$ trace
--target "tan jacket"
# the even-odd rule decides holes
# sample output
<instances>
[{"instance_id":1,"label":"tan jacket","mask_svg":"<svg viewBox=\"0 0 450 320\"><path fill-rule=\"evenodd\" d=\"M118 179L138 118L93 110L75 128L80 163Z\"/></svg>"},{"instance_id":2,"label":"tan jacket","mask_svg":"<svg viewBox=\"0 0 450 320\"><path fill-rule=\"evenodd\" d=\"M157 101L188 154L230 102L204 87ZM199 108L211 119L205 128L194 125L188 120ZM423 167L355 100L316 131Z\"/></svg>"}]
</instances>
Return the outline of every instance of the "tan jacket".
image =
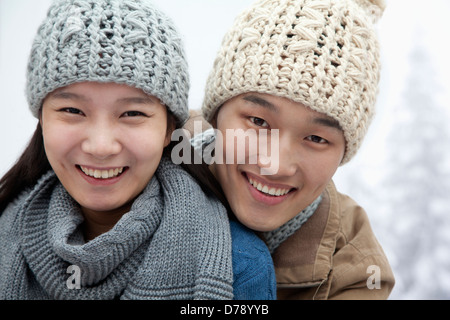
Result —
<instances>
[{"instance_id":1,"label":"tan jacket","mask_svg":"<svg viewBox=\"0 0 450 320\"><path fill-rule=\"evenodd\" d=\"M276 249L273 255L278 286L278 299L387 299L395 283L394 276L388 261L380 245L374 235L365 211L350 198L337 192L334 183L330 182L323 195L323 200L316 211L295 234L291 236Z\"/></svg>"}]
</instances>

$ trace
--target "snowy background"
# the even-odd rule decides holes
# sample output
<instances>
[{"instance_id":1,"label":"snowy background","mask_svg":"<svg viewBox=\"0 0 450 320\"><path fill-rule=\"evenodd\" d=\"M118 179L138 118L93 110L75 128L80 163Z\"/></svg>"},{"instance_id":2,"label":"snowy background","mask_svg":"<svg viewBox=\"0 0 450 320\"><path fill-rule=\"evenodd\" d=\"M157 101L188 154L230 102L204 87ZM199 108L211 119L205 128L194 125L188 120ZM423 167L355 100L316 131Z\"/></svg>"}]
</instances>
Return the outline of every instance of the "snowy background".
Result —
<instances>
[{"instance_id":1,"label":"snowy background","mask_svg":"<svg viewBox=\"0 0 450 320\"><path fill-rule=\"evenodd\" d=\"M450 0L387 0L387 8L377 27L381 42L383 70L376 116L361 150L353 160L338 170L335 181L340 191L350 195L365 208L370 217L373 228L393 267L397 282L391 299L450 299L450 79L450 69L448 40L450 36ZM50 0L0 0L0 175L4 174L21 153L36 126L36 121L28 111L24 93L26 65L33 37L50 4ZM174 19L184 38L191 74L190 109L199 109L202 100L204 84L224 34L231 25L235 16L254 0L153 0Z\"/></svg>"}]
</instances>

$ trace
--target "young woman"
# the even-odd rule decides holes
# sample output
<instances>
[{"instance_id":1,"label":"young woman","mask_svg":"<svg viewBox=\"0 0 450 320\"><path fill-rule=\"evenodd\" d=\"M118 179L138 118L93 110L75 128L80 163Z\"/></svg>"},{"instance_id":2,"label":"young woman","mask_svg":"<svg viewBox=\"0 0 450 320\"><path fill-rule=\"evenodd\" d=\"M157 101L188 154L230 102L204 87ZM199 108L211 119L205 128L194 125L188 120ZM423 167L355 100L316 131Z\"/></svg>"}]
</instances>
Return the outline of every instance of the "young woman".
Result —
<instances>
[{"instance_id":1,"label":"young woman","mask_svg":"<svg viewBox=\"0 0 450 320\"><path fill-rule=\"evenodd\" d=\"M372 23L381 15L384 8L383 1L330 0L322 1L290 0L260 0L237 17L236 21L225 37L206 85L206 94L202 110L203 116L214 128L195 138L193 144L207 146L215 140L214 155L210 169L219 183L232 210L239 221L251 229L259 231L273 255L280 299L386 299L395 283L392 271L381 247L373 234L366 213L350 198L337 192L332 180L335 171L353 157L360 145L373 115L379 76L379 59L378 44ZM251 147L252 131L256 136L257 149ZM205 148L202 152L204 157L213 153ZM259 144L264 136L268 143Z\"/></svg>"},{"instance_id":2,"label":"young woman","mask_svg":"<svg viewBox=\"0 0 450 320\"><path fill-rule=\"evenodd\" d=\"M270 256L262 242L250 231L238 224L229 225L226 209L213 194L203 192L202 187L182 168L173 164L170 158L171 134L185 122L188 116L187 100L189 87L187 67L180 39L171 21L157 9L143 1L94 0L76 1L58 0L51 6L33 44L27 75L27 95L31 111L38 120L37 130L17 164L0 180L0 299L192 299L271 298L273 266Z\"/></svg>"}]
</instances>

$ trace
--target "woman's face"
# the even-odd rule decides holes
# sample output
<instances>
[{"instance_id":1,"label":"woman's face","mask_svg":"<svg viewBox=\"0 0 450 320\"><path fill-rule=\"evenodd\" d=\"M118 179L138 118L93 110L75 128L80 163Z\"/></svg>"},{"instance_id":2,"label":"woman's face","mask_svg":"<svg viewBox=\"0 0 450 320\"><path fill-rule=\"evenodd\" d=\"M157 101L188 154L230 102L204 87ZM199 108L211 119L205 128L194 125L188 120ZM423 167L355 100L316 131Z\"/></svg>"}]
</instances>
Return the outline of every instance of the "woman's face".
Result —
<instances>
[{"instance_id":1,"label":"woman's face","mask_svg":"<svg viewBox=\"0 0 450 320\"><path fill-rule=\"evenodd\" d=\"M139 89L113 83L82 82L58 89L47 96L43 103L41 121L43 132L45 151L50 164L64 187L79 204L84 212L127 212L132 202L144 189L154 174L160 162L164 148L170 141L170 133L167 127L167 109L157 98L148 95Z\"/></svg>"},{"instance_id":2,"label":"woman's face","mask_svg":"<svg viewBox=\"0 0 450 320\"><path fill-rule=\"evenodd\" d=\"M254 230L261 231L268 231L276 229L294 217L314 201L323 191L333 176L343 157L345 149L345 141L343 132L335 120L288 99L265 94L247 93L229 100L219 110L214 123L217 129L222 133L223 145L219 144L219 148L224 149L221 153L225 158L227 145L234 147L234 162L227 158L215 161L211 168L222 187L232 210L241 223ZM263 155L261 149L256 150L256 162L254 151L249 151L249 144L238 143L237 135L252 131L257 132L258 146L264 146L261 142L263 129L267 130L267 151ZM271 167L271 173L263 173L262 169ZM244 154L245 160L237 158L238 153ZM236 137L230 138L233 131L237 133ZM226 141L232 139L236 141Z\"/></svg>"}]
</instances>

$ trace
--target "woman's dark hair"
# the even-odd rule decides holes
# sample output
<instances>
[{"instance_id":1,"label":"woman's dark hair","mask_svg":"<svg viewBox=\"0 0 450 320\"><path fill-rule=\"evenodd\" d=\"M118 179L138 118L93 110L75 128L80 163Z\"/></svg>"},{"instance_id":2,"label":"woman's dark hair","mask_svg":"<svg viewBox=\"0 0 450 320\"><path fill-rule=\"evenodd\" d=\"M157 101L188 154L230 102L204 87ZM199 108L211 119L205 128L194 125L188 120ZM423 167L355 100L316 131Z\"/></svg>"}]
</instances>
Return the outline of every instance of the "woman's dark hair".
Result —
<instances>
[{"instance_id":1,"label":"woman's dark hair","mask_svg":"<svg viewBox=\"0 0 450 320\"><path fill-rule=\"evenodd\" d=\"M8 204L16 198L18 194L27 188L34 186L40 177L52 168L51 167L46 156L43 142L42 129L40 123L38 123L37 127L27 147L21 156L14 165L0 180L0 215L2 214Z\"/></svg>"},{"instance_id":2,"label":"woman's dark hair","mask_svg":"<svg viewBox=\"0 0 450 320\"><path fill-rule=\"evenodd\" d=\"M13 166L0 180L0 217L6 207L11 202L23 191L34 186L37 182L39 178L51 169L50 164L45 153L41 124L38 122L36 129L26 148L21 156ZM229 207L223 192L220 186L210 171L206 163L198 164L194 164L193 157L189 163L180 164L190 175L194 177L206 194L212 195L219 199L230 213ZM165 150L165 155L170 156L173 148L177 142L173 140ZM171 113L168 113L168 128L171 123L176 127L174 117ZM191 155L194 156L194 150L191 146Z\"/></svg>"}]
</instances>

